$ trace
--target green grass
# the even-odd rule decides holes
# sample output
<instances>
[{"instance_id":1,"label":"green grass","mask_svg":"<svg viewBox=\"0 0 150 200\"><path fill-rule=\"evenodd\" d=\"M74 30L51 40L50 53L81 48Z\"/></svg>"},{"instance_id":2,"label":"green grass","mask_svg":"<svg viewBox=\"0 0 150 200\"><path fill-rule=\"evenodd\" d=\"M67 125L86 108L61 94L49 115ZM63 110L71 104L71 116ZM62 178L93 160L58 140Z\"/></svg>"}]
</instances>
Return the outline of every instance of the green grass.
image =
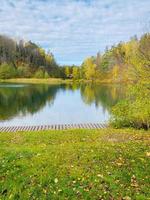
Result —
<instances>
[{"instance_id":1,"label":"green grass","mask_svg":"<svg viewBox=\"0 0 150 200\"><path fill-rule=\"evenodd\" d=\"M67 79L66 80L59 78L51 78L45 79L29 78L15 78L13 79L0 79L0 83L25 83L40 84L57 84L68 83L72 81Z\"/></svg>"},{"instance_id":2,"label":"green grass","mask_svg":"<svg viewBox=\"0 0 150 200\"><path fill-rule=\"evenodd\" d=\"M78 130L56 131L5 133L0 133L0 199L26 199L42 199L75 200L97 200L104 199L109 200L134 199L141 200L150 199L150 132L131 130L102 129L104 130Z\"/></svg>"}]
</instances>

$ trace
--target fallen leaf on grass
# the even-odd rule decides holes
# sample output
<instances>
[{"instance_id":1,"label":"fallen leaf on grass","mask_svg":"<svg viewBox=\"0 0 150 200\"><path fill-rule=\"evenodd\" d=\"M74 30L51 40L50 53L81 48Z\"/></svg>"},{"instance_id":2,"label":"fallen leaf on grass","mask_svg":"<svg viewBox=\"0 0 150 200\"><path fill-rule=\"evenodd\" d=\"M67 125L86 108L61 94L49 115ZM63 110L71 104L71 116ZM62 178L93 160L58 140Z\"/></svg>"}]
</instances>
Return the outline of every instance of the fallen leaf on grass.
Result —
<instances>
[{"instance_id":1,"label":"fallen leaf on grass","mask_svg":"<svg viewBox=\"0 0 150 200\"><path fill-rule=\"evenodd\" d=\"M135 175L134 174L131 178L131 186L136 188L140 187L139 186L136 179Z\"/></svg>"},{"instance_id":2,"label":"fallen leaf on grass","mask_svg":"<svg viewBox=\"0 0 150 200\"><path fill-rule=\"evenodd\" d=\"M118 167L119 165L119 167L123 165L123 163L117 162L118 163L116 163Z\"/></svg>"},{"instance_id":3,"label":"fallen leaf on grass","mask_svg":"<svg viewBox=\"0 0 150 200\"><path fill-rule=\"evenodd\" d=\"M55 183L58 183L58 179L56 177L54 180Z\"/></svg>"},{"instance_id":4,"label":"fallen leaf on grass","mask_svg":"<svg viewBox=\"0 0 150 200\"><path fill-rule=\"evenodd\" d=\"M126 196L122 198L124 199L122 200L130 200L132 199L128 196Z\"/></svg>"},{"instance_id":5,"label":"fallen leaf on grass","mask_svg":"<svg viewBox=\"0 0 150 200\"><path fill-rule=\"evenodd\" d=\"M149 157L150 157L150 152L146 152L146 156Z\"/></svg>"},{"instance_id":6,"label":"fallen leaf on grass","mask_svg":"<svg viewBox=\"0 0 150 200\"><path fill-rule=\"evenodd\" d=\"M103 178L103 175L101 174L97 174L97 177Z\"/></svg>"}]
</instances>

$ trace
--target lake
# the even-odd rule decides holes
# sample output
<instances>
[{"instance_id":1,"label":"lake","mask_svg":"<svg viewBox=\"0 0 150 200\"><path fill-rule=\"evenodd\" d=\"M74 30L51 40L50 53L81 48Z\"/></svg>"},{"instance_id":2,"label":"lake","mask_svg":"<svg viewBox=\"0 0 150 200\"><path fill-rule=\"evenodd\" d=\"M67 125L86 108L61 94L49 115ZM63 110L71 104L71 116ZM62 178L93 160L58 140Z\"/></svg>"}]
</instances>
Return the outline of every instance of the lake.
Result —
<instances>
[{"instance_id":1,"label":"lake","mask_svg":"<svg viewBox=\"0 0 150 200\"><path fill-rule=\"evenodd\" d=\"M37 85L33 84L8 84L0 84L0 126L15 126L38 125L65 124L80 123L106 123L110 120L112 106L116 104L118 101L124 97L124 89L119 85L113 86L107 85L85 84L73 84L51 85L42 84Z\"/></svg>"}]
</instances>

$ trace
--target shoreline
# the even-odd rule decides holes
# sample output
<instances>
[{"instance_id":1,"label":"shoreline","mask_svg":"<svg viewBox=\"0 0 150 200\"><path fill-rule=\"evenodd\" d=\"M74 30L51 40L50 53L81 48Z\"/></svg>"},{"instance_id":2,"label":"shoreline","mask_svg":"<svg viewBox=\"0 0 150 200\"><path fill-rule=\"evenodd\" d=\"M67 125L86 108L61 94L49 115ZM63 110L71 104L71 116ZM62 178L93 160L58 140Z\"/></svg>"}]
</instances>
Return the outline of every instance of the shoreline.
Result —
<instances>
[{"instance_id":1,"label":"shoreline","mask_svg":"<svg viewBox=\"0 0 150 200\"><path fill-rule=\"evenodd\" d=\"M15 132L22 131L26 132L31 131L36 131L53 130L66 130L85 129L83 130L91 129L95 129L93 130L105 128L109 127L106 125L108 124L100 123L85 123L87 124L83 123L85 124L64 124L44 125L24 126L4 126L0 127L0 132Z\"/></svg>"},{"instance_id":2,"label":"shoreline","mask_svg":"<svg viewBox=\"0 0 150 200\"><path fill-rule=\"evenodd\" d=\"M65 80L58 78L41 79L32 78L18 78L14 79L4 79L2 80L1 78L0 83L23 83L38 84L61 84L68 83L72 82L70 80L66 80L65 78Z\"/></svg>"},{"instance_id":3,"label":"shoreline","mask_svg":"<svg viewBox=\"0 0 150 200\"><path fill-rule=\"evenodd\" d=\"M53 78L44 79L28 78L15 78L13 79L0 79L0 83L22 83L39 84L66 84L70 83L68 84L77 83L86 83L103 84L133 84L133 81L129 81L125 82L126 81L119 81L105 80L99 81L101 80L87 80L81 79L77 80L69 79Z\"/></svg>"}]
</instances>

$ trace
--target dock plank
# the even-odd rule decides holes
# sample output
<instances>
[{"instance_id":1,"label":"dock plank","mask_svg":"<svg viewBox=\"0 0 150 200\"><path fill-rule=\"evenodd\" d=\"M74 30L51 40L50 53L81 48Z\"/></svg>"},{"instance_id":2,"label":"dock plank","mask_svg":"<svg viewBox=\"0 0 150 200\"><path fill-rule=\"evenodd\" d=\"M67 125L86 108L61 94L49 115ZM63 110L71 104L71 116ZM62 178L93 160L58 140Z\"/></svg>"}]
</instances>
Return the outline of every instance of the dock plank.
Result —
<instances>
[{"instance_id":1,"label":"dock plank","mask_svg":"<svg viewBox=\"0 0 150 200\"><path fill-rule=\"evenodd\" d=\"M32 126L21 126L5 127L0 127L0 132L15 132L22 131L20 132L25 131L33 131L50 130L60 130L77 129L98 129L107 128L107 124L101 123L83 123L78 124L62 124L48 125Z\"/></svg>"}]
</instances>

